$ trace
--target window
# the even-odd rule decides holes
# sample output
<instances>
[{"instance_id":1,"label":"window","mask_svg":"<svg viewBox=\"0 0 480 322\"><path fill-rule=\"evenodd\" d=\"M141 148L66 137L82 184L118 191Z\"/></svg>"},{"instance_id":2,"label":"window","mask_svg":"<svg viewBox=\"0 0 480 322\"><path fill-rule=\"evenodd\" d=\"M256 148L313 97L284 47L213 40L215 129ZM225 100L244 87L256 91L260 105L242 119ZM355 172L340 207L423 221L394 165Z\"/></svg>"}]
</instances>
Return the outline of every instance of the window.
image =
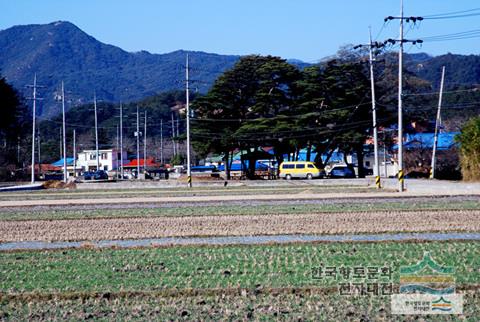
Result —
<instances>
[{"instance_id":1,"label":"window","mask_svg":"<svg viewBox=\"0 0 480 322\"><path fill-rule=\"evenodd\" d=\"M365 164L366 167L370 167L370 161L366 161Z\"/></svg>"},{"instance_id":2,"label":"window","mask_svg":"<svg viewBox=\"0 0 480 322\"><path fill-rule=\"evenodd\" d=\"M297 164L296 167L296 169L304 169L305 168L305 164Z\"/></svg>"},{"instance_id":3,"label":"window","mask_svg":"<svg viewBox=\"0 0 480 322\"><path fill-rule=\"evenodd\" d=\"M315 166L311 164L308 164L308 168L311 169L315 169Z\"/></svg>"},{"instance_id":4,"label":"window","mask_svg":"<svg viewBox=\"0 0 480 322\"><path fill-rule=\"evenodd\" d=\"M103 160L107 160L108 158L108 157L107 153L101 153L100 155L100 159Z\"/></svg>"},{"instance_id":5,"label":"window","mask_svg":"<svg viewBox=\"0 0 480 322\"><path fill-rule=\"evenodd\" d=\"M96 154L95 153L91 153L89 156L89 159L92 160L96 160Z\"/></svg>"},{"instance_id":6,"label":"window","mask_svg":"<svg viewBox=\"0 0 480 322\"><path fill-rule=\"evenodd\" d=\"M286 164L282 165L282 168L285 169L293 169L294 167L294 165L292 164Z\"/></svg>"}]
</instances>

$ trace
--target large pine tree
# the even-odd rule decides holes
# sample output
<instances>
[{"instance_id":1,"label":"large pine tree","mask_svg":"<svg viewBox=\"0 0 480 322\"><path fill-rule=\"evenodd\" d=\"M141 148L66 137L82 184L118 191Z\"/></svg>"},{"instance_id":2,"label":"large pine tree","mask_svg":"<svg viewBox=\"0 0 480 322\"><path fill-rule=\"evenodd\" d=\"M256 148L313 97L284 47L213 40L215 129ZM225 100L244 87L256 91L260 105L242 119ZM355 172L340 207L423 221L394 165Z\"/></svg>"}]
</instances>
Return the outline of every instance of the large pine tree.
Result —
<instances>
[{"instance_id":1,"label":"large pine tree","mask_svg":"<svg viewBox=\"0 0 480 322\"><path fill-rule=\"evenodd\" d=\"M19 164L26 156L25 144L29 141L31 135L27 134L29 117L26 108L17 92L4 78L0 78L0 162L0 166L3 171L0 171L0 179L4 179L6 172L5 167L9 164ZM17 150L20 146L21 150Z\"/></svg>"}]
</instances>

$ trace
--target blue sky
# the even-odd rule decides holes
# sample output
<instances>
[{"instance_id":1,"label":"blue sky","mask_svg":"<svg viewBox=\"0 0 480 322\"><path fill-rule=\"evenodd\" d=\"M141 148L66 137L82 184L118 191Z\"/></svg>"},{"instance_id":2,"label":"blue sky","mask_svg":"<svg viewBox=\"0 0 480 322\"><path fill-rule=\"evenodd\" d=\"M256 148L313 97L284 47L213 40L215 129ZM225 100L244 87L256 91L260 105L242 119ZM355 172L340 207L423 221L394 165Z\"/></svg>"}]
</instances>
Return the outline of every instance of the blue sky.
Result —
<instances>
[{"instance_id":1,"label":"blue sky","mask_svg":"<svg viewBox=\"0 0 480 322\"><path fill-rule=\"evenodd\" d=\"M100 41L120 47L128 51L146 50L155 53L165 53L180 49L195 50L225 54L270 54L312 62L335 53L341 45L363 43L368 42L368 25L372 26L374 37L381 30L378 40L398 37L398 22L391 22L382 28L384 16L399 14L399 0L236 0L185 0L177 1L155 0L81 0L76 1L58 0L0 0L0 29L5 29L14 25L50 22L60 20L70 21ZM466 18L423 21L418 27L406 28L408 39L480 29L480 16ZM405 15L427 15L465 10L480 7L478 0L405 0ZM406 46L408 52L425 52L436 55L447 53L480 54L480 41L477 39L425 43L422 48Z\"/></svg>"}]
</instances>

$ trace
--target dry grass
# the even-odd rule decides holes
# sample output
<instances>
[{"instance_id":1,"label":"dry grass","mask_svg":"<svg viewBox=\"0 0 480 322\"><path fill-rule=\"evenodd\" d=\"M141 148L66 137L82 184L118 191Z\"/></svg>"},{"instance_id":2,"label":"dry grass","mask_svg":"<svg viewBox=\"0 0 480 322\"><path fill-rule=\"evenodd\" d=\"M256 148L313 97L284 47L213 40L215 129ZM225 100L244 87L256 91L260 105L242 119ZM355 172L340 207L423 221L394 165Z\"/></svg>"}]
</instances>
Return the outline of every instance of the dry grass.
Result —
<instances>
[{"instance_id":1,"label":"dry grass","mask_svg":"<svg viewBox=\"0 0 480 322\"><path fill-rule=\"evenodd\" d=\"M480 231L480 210L438 210L434 211L403 212L395 211L360 212L309 214L249 215L227 215L184 217L122 218L79 219L73 220L52 220L0 221L0 242L25 241L58 241L107 240L199 236L238 236L261 235L300 234L343 234L366 233L399 232L465 231Z\"/></svg>"},{"instance_id":2,"label":"dry grass","mask_svg":"<svg viewBox=\"0 0 480 322\"><path fill-rule=\"evenodd\" d=\"M11 300L4 304L0 303L0 319L13 320L85 320L89 319L108 320L198 320L236 320L240 321L259 320L286 320L361 321L391 321L396 318L391 314L390 297L349 297L319 292L306 292L296 289L292 289L285 292L269 292L269 290L239 290L236 295L228 292L218 294L192 295L178 297L153 294L129 294L119 297L111 293L100 294L83 298L58 298L23 300ZM478 304L479 289L464 293L464 314L460 318L469 321L476 321L480 312ZM438 315L434 321L450 321L452 317ZM418 316L405 316L404 321L418 321Z\"/></svg>"},{"instance_id":3,"label":"dry grass","mask_svg":"<svg viewBox=\"0 0 480 322\"><path fill-rule=\"evenodd\" d=\"M52 180L50 180L43 183L43 187L46 189L76 189L76 185L75 182L71 181L65 183L62 181Z\"/></svg>"}]
</instances>

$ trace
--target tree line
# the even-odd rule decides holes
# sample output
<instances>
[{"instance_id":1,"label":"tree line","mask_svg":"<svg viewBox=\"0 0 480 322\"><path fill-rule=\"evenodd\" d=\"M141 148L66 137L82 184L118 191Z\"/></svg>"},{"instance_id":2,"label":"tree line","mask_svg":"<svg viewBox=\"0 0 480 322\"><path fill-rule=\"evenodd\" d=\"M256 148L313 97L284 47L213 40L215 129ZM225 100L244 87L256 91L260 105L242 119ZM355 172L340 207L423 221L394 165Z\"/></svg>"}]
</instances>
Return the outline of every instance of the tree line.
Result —
<instances>
[{"instance_id":1,"label":"tree line","mask_svg":"<svg viewBox=\"0 0 480 322\"><path fill-rule=\"evenodd\" d=\"M363 176L363 157L366 152L364 142L372 134L371 95L368 65L364 54L345 48L335 56L318 64L300 69L280 57L252 55L242 57L233 68L221 75L206 94L193 93L192 97L191 116L192 142L197 159L212 154L223 154L228 177L234 151L249 151L247 175L253 178L255 171L255 160L262 157L261 147L272 147L276 161L280 164L285 155L294 160L298 158L300 150L307 149L307 159L317 162L322 168L336 150L349 154L356 153L359 166L359 176ZM19 167L29 165L31 141L31 119L30 102L20 96L14 88L1 77L0 84L1 111L4 116L0 120L0 167L4 173L7 165ZM171 137L171 129L168 124L171 116L171 106L185 102L185 94L182 90L154 95L141 101L124 104L124 115L130 118L125 120L125 139L135 130L133 114L138 106L143 110L148 110L149 120L149 151L155 149L162 132L164 138ZM387 53L378 57L375 68L378 124L382 127L394 127L397 121L397 63L395 54ZM405 79L404 114L407 134L410 130L408 126L410 121L427 122L434 119L437 98L435 85L406 70ZM72 130L76 127L78 144L85 148L94 147L92 103L71 108L67 115L67 149L72 149ZM61 116L38 120L44 162L56 161L59 155L59 131L61 124ZM116 129L119 103L101 102L99 106L99 138L101 147L115 147ZM452 92L445 95L447 122L469 113L459 113L448 105L460 105L477 112L480 93L455 86ZM181 119L179 135L174 138L178 141L184 140L185 121ZM385 143L391 148L395 131L389 131L385 137ZM453 123L455 129L466 122ZM161 119L164 125L163 132L160 128ZM469 144L465 139L461 144Z\"/></svg>"},{"instance_id":2,"label":"tree line","mask_svg":"<svg viewBox=\"0 0 480 322\"><path fill-rule=\"evenodd\" d=\"M247 176L253 179L255 172L255 161L262 157L262 147L273 147L275 158L279 165L286 155L296 160L301 149L307 149L306 160L315 162L321 167L328 162L334 151L343 152L344 156L354 153L357 157L359 178L364 176L363 163L366 139L372 135L373 127L371 104L371 90L365 53L353 51L347 47L341 49L336 55L328 60L301 70L280 57L253 55L242 57L233 68L219 77L207 94L196 99L193 104L192 137L196 152L203 156L213 152L223 154L228 178L234 151L246 151L248 162ZM378 57L376 63L377 123L379 127L395 129L397 120L397 105L398 71L397 54L385 53ZM438 98L434 84L418 77L412 72L406 69L404 85L404 115L405 133L416 131L408 124L413 121L429 125L434 118ZM444 97L447 104L443 114L450 116L448 126L455 130L453 121L463 117L454 110L456 103L469 103L470 110L478 110L479 93L456 86ZM390 131L385 135L383 143L392 147L396 131ZM312 159L312 152L316 152L316 158Z\"/></svg>"},{"instance_id":3,"label":"tree line","mask_svg":"<svg viewBox=\"0 0 480 322\"><path fill-rule=\"evenodd\" d=\"M223 154L227 173L235 150L260 151L261 147L273 147L276 160L280 164L286 154L298 158L299 150L307 148L307 161L311 159L312 152L316 152L315 162L323 167L322 155L327 155L327 161L335 150L339 149L346 154L356 153L359 164L363 164L364 144L372 127L370 86L365 64L361 62L336 59L300 70L280 57L251 55L241 58L235 66L218 78L208 93L194 101L192 107L195 114L192 120L192 134L195 150L199 153L205 155L212 152ZM246 176L253 177L255 170L256 153L249 153L249 165ZM384 110L379 117L388 123L391 116ZM363 177L363 168L359 166L359 175Z\"/></svg>"}]
</instances>

